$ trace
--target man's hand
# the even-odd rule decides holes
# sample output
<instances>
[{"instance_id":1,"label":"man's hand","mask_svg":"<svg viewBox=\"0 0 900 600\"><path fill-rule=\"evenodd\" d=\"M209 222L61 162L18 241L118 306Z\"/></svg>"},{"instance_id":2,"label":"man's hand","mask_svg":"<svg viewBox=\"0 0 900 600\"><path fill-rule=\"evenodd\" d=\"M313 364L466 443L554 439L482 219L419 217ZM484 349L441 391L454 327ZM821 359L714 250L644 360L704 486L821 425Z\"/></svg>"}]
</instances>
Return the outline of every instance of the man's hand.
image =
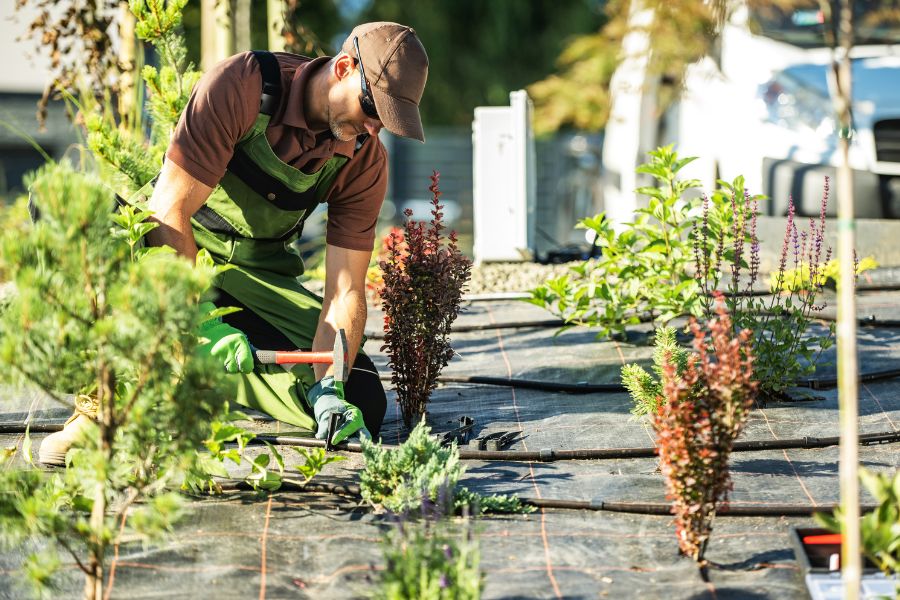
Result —
<instances>
[{"instance_id":1,"label":"man's hand","mask_svg":"<svg viewBox=\"0 0 900 600\"><path fill-rule=\"evenodd\" d=\"M371 439L371 435L365 426L360 409L342 399L342 393L335 384L334 376L326 376L314 385L307 393L307 403L312 409L318 426L315 437L322 440L327 437L330 418L332 414L341 414L338 425L331 440L331 444L338 444L350 437L356 435Z\"/></svg>"},{"instance_id":2,"label":"man's hand","mask_svg":"<svg viewBox=\"0 0 900 600\"><path fill-rule=\"evenodd\" d=\"M248 340L243 332L221 321L221 318L217 317L203 322L200 327L198 334L201 339L200 351L220 361L228 373L249 373L253 371L254 364L252 350ZM207 314L216 308L212 303L204 302L198 307L202 314Z\"/></svg>"}]
</instances>

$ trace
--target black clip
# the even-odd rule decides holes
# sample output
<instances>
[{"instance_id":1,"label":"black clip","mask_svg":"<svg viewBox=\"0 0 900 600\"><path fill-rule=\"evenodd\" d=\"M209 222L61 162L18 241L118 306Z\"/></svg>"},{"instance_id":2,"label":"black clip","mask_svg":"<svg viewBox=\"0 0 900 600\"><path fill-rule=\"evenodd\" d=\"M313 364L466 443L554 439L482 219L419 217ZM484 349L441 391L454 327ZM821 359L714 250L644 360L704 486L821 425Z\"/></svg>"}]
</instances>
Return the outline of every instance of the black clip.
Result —
<instances>
[{"instance_id":1,"label":"black clip","mask_svg":"<svg viewBox=\"0 0 900 600\"><path fill-rule=\"evenodd\" d=\"M325 446L326 451L331 451L335 448L331 441L339 426L340 421L343 417L343 415L335 412L330 415L330 417Z\"/></svg>"}]
</instances>

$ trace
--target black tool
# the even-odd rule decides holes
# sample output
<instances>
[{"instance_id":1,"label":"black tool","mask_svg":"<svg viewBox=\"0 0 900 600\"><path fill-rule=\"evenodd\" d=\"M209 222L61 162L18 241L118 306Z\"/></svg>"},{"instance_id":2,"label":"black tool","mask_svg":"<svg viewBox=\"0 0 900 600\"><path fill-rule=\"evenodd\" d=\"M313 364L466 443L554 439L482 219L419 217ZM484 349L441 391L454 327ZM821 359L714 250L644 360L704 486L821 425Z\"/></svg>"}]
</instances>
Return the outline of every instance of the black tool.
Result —
<instances>
[{"instance_id":1,"label":"black tool","mask_svg":"<svg viewBox=\"0 0 900 600\"><path fill-rule=\"evenodd\" d=\"M469 443L470 448L479 450L498 451L506 449L515 439L519 434L519 432L504 432L491 433L479 438L471 440Z\"/></svg>"},{"instance_id":2,"label":"black tool","mask_svg":"<svg viewBox=\"0 0 900 600\"><path fill-rule=\"evenodd\" d=\"M466 416L459 417L459 426L443 434L442 435L441 444L444 446L450 446L454 441L459 445L467 443L471 434L471 431L476 423L473 418Z\"/></svg>"},{"instance_id":3,"label":"black tool","mask_svg":"<svg viewBox=\"0 0 900 600\"><path fill-rule=\"evenodd\" d=\"M332 413L330 416L326 440L326 451L331 451L335 448L331 440L339 427L343 418L343 415L339 413Z\"/></svg>"}]
</instances>

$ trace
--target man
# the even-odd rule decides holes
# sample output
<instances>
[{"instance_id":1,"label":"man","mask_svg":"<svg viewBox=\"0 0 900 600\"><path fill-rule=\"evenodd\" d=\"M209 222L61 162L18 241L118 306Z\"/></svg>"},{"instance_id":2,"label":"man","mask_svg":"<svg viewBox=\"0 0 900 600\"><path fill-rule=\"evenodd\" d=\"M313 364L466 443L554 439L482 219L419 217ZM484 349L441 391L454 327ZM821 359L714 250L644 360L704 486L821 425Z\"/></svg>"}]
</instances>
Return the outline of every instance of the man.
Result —
<instances>
[{"instance_id":1,"label":"man","mask_svg":"<svg viewBox=\"0 0 900 600\"><path fill-rule=\"evenodd\" d=\"M377 216L387 188L387 157L377 134L382 127L395 134L425 142L418 106L427 77L428 57L413 29L394 23L380 22L360 25L352 31L337 56L312 59L285 53L245 52L219 63L198 82L177 126L159 176L141 191L160 226L148 235L149 245L168 245L192 261L203 247L219 262L234 265L216 278L217 306L235 306L242 310L205 323L200 335L210 341L201 347L232 373L240 373L237 403L262 411L285 423L314 431L324 439L331 413L342 416L332 443L359 436L378 436L386 405L385 393L370 358L358 353L366 320L365 277L374 243ZM253 365L251 346L262 349L292 349L331 350L337 330L346 330L351 371L342 399L328 365L284 367ZM321 299L298 284L303 262L287 246L300 235L305 218L322 202L328 203L324 293ZM47 437L41 447L40 462L62 465L67 450L85 427L89 427L95 412L88 397L81 396L75 414L62 431Z\"/></svg>"}]
</instances>

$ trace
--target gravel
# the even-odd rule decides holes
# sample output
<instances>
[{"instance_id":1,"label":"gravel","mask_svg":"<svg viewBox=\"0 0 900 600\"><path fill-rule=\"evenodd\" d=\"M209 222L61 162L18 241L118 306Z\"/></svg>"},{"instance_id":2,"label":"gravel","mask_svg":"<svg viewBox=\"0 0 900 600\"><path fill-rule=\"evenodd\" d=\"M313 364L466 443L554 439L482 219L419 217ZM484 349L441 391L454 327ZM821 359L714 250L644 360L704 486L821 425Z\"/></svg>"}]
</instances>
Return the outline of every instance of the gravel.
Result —
<instances>
[{"instance_id":1,"label":"gravel","mask_svg":"<svg viewBox=\"0 0 900 600\"><path fill-rule=\"evenodd\" d=\"M468 294L482 294L508 292L527 292L549 280L569 273L570 266L580 265L581 261L569 263L544 265L530 262L500 263L484 263L473 267L470 280L465 291Z\"/></svg>"}]
</instances>

